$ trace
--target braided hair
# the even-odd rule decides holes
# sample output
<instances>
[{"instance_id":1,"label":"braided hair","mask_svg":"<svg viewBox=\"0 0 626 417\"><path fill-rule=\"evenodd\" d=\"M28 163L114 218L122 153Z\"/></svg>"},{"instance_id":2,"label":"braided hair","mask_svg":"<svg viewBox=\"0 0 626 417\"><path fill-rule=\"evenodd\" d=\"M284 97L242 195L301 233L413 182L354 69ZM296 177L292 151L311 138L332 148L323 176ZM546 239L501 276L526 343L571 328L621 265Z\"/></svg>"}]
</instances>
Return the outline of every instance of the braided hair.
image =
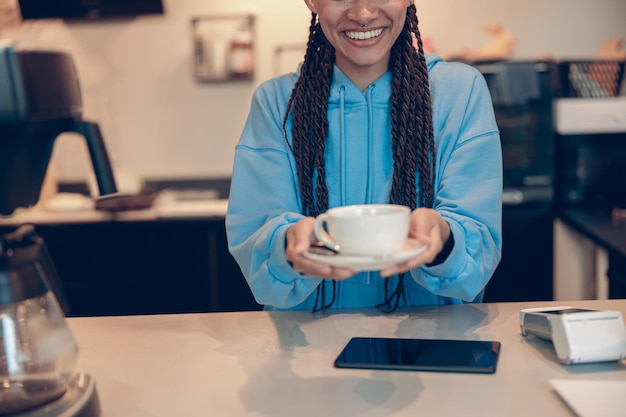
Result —
<instances>
[{"instance_id":1,"label":"braided hair","mask_svg":"<svg viewBox=\"0 0 626 417\"><path fill-rule=\"evenodd\" d=\"M392 75L391 92L391 125L393 168L393 177L389 203L408 206L412 209L419 207L432 207L434 201L435 153L428 71L418 24L418 19L415 6L411 4L408 8L404 27L391 50L389 68ZM287 140L287 118L292 117L292 142L289 146L295 157L303 214L307 216L316 216L328 209L328 193L324 160L324 153L329 126L327 113L329 96L335 58L335 50L324 35L316 14L312 13L309 38L300 75L291 93L283 123L283 131ZM385 280L385 301L377 307L390 311L395 310L404 294L404 274L400 274L396 288L390 295L388 287L389 280ZM328 308L334 303L336 291L336 281L332 281L333 297L325 304L326 280L318 287L314 310ZM417 41L417 51L413 44L413 36ZM318 309L320 297L322 305Z\"/></svg>"}]
</instances>

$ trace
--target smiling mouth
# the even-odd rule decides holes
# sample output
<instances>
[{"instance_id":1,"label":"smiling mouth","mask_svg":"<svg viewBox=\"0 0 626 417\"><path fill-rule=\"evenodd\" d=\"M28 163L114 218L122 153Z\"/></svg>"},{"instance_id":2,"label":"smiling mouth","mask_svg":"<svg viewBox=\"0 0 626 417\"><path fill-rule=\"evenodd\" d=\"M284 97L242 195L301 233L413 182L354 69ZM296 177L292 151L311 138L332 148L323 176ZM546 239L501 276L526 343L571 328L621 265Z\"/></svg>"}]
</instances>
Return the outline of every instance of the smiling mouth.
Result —
<instances>
[{"instance_id":1,"label":"smiling mouth","mask_svg":"<svg viewBox=\"0 0 626 417\"><path fill-rule=\"evenodd\" d=\"M367 40L375 38L381 35L384 30L385 29L382 28L378 29L364 32L358 31L346 31L344 32L348 38L352 39L353 40Z\"/></svg>"}]
</instances>

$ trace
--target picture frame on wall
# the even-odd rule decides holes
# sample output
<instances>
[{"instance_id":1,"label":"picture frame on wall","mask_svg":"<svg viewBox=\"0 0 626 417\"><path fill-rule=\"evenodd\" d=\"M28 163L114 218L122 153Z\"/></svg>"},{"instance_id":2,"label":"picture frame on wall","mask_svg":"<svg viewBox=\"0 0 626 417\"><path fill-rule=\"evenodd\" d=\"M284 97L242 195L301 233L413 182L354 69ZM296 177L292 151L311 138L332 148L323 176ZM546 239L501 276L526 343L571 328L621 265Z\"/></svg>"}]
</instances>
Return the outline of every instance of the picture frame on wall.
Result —
<instances>
[{"instance_id":1,"label":"picture frame on wall","mask_svg":"<svg viewBox=\"0 0 626 417\"><path fill-rule=\"evenodd\" d=\"M251 14L243 15L209 16L194 17L191 22L193 35L194 49L194 73L196 81L202 83L240 81L251 81L254 77L254 44L255 16Z\"/></svg>"}]
</instances>

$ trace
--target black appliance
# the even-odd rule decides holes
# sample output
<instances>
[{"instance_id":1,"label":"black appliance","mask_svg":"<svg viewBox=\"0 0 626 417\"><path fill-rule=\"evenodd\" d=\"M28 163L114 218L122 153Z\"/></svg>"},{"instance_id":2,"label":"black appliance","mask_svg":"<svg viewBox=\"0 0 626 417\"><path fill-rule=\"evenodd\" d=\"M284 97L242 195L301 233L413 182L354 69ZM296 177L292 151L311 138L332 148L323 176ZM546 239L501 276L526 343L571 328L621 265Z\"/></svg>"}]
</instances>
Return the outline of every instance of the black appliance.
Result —
<instances>
[{"instance_id":1,"label":"black appliance","mask_svg":"<svg viewBox=\"0 0 626 417\"><path fill-rule=\"evenodd\" d=\"M26 20L32 19L57 18L83 20L92 20L108 18L112 18L131 17L139 15L152 14L164 14L164 9L162 0L58 0L54 1L48 0L19 0L19 4L22 18Z\"/></svg>"},{"instance_id":2,"label":"black appliance","mask_svg":"<svg viewBox=\"0 0 626 417\"><path fill-rule=\"evenodd\" d=\"M27 48L16 43L0 44L0 215L10 215L17 207L30 207L38 201L40 191L52 152L55 139L63 132L77 132L86 139L101 196L118 192L105 145L98 124L82 120L82 101L77 72L71 56L66 52Z\"/></svg>"},{"instance_id":3,"label":"black appliance","mask_svg":"<svg viewBox=\"0 0 626 417\"><path fill-rule=\"evenodd\" d=\"M558 207L578 207L605 210L609 210L616 207L626 208L626 97L608 97L606 98L562 98L555 101L556 120L555 127L557 132L556 143L558 154L556 169L556 196Z\"/></svg>"},{"instance_id":4,"label":"black appliance","mask_svg":"<svg viewBox=\"0 0 626 417\"><path fill-rule=\"evenodd\" d=\"M552 300L552 293L553 237L552 233L554 189L553 185L554 165L553 101L558 73L556 66L551 61L500 61L473 64L484 76L489 88L500 133L503 156L503 239L502 260L486 288L484 302Z\"/></svg>"}]
</instances>

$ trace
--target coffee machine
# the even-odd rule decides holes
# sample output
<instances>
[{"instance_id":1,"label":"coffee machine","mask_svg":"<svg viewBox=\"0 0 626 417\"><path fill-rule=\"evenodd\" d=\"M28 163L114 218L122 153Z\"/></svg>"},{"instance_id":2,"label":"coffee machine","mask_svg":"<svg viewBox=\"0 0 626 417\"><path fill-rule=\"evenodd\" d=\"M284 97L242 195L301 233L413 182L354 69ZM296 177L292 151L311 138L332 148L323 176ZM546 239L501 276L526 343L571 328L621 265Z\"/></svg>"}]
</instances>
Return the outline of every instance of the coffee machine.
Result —
<instances>
[{"instance_id":1,"label":"coffee machine","mask_svg":"<svg viewBox=\"0 0 626 417\"><path fill-rule=\"evenodd\" d=\"M51 156L55 139L64 132L75 132L84 137L88 147L101 196L117 192L116 184L99 125L82 119L82 100L77 71L70 53L23 46L18 43L0 44L0 215L10 215L17 207L30 207L38 201L40 191Z\"/></svg>"},{"instance_id":2,"label":"coffee machine","mask_svg":"<svg viewBox=\"0 0 626 417\"><path fill-rule=\"evenodd\" d=\"M64 299L52 260L48 254L45 244L32 225L22 225L12 232L0 237L0 416L22 417L67 416L96 417L100 415L100 407L94 379L89 375L75 371L78 347L65 321ZM76 132L83 136L87 143L99 189L101 195L116 194L117 188L99 125L82 119L82 101L77 72L70 54L65 52L28 47L15 43L0 44L0 215L11 215L17 208L33 206L37 202L56 138L63 132Z\"/></svg>"}]
</instances>

